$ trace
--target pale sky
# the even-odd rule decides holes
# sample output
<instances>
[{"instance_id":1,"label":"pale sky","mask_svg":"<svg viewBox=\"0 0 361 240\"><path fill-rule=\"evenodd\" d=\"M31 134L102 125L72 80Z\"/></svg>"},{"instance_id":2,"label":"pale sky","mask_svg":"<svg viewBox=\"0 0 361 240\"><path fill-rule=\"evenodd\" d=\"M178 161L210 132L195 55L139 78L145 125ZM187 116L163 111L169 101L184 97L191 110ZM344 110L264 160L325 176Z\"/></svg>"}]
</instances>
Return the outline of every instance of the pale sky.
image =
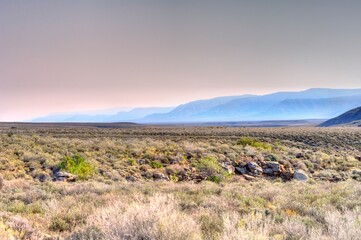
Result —
<instances>
[{"instance_id":1,"label":"pale sky","mask_svg":"<svg viewBox=\"0 0 361 240\"><path fill-rule=\"evenodd\" d=\"M24 120L54 112L65 112L123 107L172 106L192 100L227 95L235 95L248 93L257 94L288 90L301 90L313 87L344 88L361 88L361 1L357 0L271 0L226 1L148 0L93 0L80 1L74 0L48 1L37 0L0 0L0 121Z\"/></svg>"}]
</instances>

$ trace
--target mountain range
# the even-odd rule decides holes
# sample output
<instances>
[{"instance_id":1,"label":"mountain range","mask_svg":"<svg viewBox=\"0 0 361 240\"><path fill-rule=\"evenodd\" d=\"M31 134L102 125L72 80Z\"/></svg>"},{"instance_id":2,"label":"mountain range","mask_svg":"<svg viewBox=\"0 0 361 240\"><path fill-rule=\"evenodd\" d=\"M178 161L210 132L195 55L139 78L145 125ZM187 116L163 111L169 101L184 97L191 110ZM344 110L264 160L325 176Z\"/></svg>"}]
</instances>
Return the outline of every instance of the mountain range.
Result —
<instances>
[{"instance_id":1,"label":"mountain range","mask_svg":"<svg viewBox=\"0 0 361 240\"><path fill-rule=\"evenodd\" d=\"M138 108L128 111L122 111L112 115L104 115L68 114L59 116L55 115L51 115L33 120L35 122L115 122L130 121L140 123L175 123L237 121L283 120L314 119L327 119L335 117L351 109L361 105L361 89L340 89L312 88L307 90L296 92L279 92L263 95L247 95L227 96L189 102L175 107L164 107Z\"/></svg>"}]
</instances>

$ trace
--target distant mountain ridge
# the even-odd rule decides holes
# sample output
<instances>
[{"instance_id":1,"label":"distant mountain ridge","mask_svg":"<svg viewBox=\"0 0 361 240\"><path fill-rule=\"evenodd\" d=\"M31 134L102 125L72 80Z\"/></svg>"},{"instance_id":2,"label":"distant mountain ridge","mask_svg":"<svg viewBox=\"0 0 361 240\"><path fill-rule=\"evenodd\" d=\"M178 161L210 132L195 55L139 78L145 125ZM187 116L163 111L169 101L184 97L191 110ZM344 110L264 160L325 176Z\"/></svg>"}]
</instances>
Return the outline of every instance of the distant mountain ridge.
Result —
<instances>
[{"instance_id":1,"label":"distant mountain ridge","mask_svg":"<svg viewBox=\"0 0 361 240\"><path fill-rule=\"evenodd\" d=\"M323 123L319 126L326 127L349 124L350 125L356 125L361 126L361 106L360 105L359 107L352 109L336 117L326 121ZM351 124L353 123L358 123L356 124Z\"/></svg>"},{"instance_id":2,"label":"distant mountain ridge","mask_svg":"<svg viewBox=\"0 0 361 240\"><path fill-rule=\"evenodd\" d=\"M59 117L52 115L42 118L34 119L34 122L119 122L130 121L138 123L183 123L241 121L291 120L316 119L328 119L336 116L348 110L361 105L361 89L340 89L312 88L304 91L286 92L279 92L263 95L246 95L226 96L193 101L175 107L167 108L160 107L148 108L138 108L128 111L122 111L112 115L89 115L69 114L65 116Z\"/></svg>"},{"instance_id":3,"label":"distant mountain ridge","mask_svg":"<svg viewBox=\"0 0 361 240\"><path fill-rule=\"evenodd\" d=\"M271 120L285 120L308 119L326 119L337 115L351 108L361 104L361 89L325 89L316 88L298 92L280 92L259 96L239 96L233 97L221 102L215 106L211 106L207 109L203 109L200 111L195 111L191 103L197 103L198 101L182 105L168 113L151 115L137 121L147 123L196 122L225 121L248 121ZM203 105L213 99L202 101Z\"/></svg>"},{"instance_id":4,"label":"distant mountain ridge","mask_svg":"<svg viewBox=\"0 0 361 240\"><path fill-rule=\"evenodd\" d=\"M109 122L118 122L135 121L135 120L146 116L150 114L157 113L162 113L171 111L175 107L151 107L147 108L135 108L131 110L127 111L120 111L115 114L96 114L92 115L88 114L52 114L44 117L36 118L30 122L72 122L76 123L83 122L87 122L91 123L102 122L106 123Z\"/></svg>"}]
</instances>

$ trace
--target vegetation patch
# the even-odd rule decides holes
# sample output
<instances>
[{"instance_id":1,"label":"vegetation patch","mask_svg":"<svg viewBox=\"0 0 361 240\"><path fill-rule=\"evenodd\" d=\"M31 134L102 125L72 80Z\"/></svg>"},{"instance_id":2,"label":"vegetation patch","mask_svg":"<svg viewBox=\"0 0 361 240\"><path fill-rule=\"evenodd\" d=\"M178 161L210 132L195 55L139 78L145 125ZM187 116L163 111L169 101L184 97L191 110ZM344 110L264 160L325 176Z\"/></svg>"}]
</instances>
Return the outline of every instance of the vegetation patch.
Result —
<instances>
[{"instance_id":1,"label":"vegetation patch","mask_svg":"<svg viewBox=\"0 0 361 240\"><path fill-rule=\"evenodd\" d=\"M65 156L61 162L60 161L59 167L63 170L75 175L77 175L80 180L86 180L93 176L95 172L94 166L91 164L85 161L85 159L79 155L74 155L73 157Z\"/></svg>"},{"instance_id":2,"label":"vegetation patch","mask_svg":"<svg viewBox=\"0 0 361 240\"><path fill-rule=\"evenodd\" d=\"M251 146L257 148L259 148L267 150L272 150L272 145L269 144L264 142L257 141L256 139L249 137L242 137L238 140L238 144L244 146Z\"/></svg>"}]
</instances>

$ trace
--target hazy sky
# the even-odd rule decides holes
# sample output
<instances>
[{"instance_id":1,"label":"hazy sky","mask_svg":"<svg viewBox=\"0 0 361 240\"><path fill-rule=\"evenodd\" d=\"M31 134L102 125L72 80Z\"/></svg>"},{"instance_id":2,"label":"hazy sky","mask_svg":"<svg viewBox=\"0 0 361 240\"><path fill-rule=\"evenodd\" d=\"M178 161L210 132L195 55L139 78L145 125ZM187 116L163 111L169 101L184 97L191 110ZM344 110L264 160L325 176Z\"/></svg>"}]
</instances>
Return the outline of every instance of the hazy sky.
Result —
<instances>
[{"instance_id":1,"label":"hazy sky","mask_svg":"<svg viewBox=\"0 0 361 240\"><path fill-rule=\"evenodd\" d=\"M32 0L0 0L0 121L21 120L53 112L77 111L126 106L169 106L200 98L248 93L264 93L283 90L299 90L312 87L353 88L361 87L361 1L333 0L270 0L226 1L146 0L140 1L104 0L90 1L64 0L54 1Z\"/></svg>"}]
</instances>

